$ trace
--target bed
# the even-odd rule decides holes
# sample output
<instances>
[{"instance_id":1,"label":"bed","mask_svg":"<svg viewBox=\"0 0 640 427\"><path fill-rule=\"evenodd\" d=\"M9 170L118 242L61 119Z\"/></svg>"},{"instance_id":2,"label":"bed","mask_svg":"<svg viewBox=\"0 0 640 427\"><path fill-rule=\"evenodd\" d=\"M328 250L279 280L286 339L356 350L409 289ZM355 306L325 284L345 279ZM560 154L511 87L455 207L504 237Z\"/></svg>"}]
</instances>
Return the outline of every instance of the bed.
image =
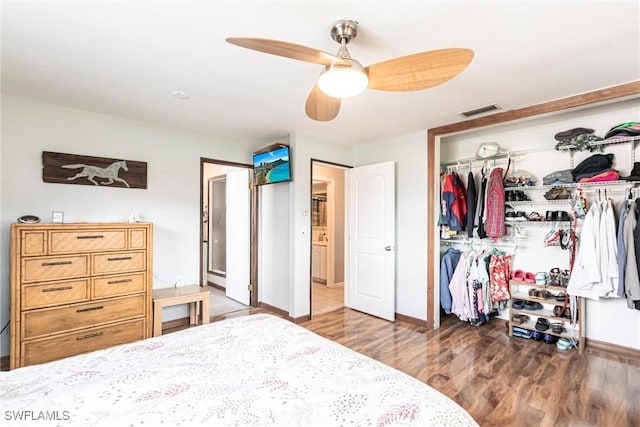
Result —
<instances>
[{"instance_id":1,"label":"bed","mask_svg":"<svg viewBox=\"0 0 640 427\"><path fill-rule=\"evenodd\" d=\"M0 401L2 425L67 425L90 426L160 425L303 426L363 425L382 426L472 426L477 425L468 413L446 396L416 379L390 367L324 338L286 320L267 314L256 314L224 320L153 338L43 364L21 368L0 374Z\"/></svg>"}]
</instances>

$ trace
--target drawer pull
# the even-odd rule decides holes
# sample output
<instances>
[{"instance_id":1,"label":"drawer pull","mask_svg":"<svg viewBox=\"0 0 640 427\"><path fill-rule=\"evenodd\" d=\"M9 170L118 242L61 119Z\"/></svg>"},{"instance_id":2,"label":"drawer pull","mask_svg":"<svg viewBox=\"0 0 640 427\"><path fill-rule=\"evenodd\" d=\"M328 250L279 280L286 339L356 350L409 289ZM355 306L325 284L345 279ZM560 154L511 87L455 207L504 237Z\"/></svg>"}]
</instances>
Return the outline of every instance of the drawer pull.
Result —
<instances>
[{"instance_id":1,"label":"drawer pull","mask_svg":"<svg viewBox=\"0 0 640 427\"><path fill-rule=\"evenodd\" d=\"M104 236L102 235L83 235L81 236L77 236L77 239L97 239L104 238Z\"/></svg>"},{"instance_id":2,"label":"drawer pull","mask_svg":"<svg viewBox=\"0 0 640 427\"><path fill-rule=\"evenodd\" d=\"M95 310L99 310L104 308L104 306L95 306L97 307L92 307L80 309L76 309L77 313L86 312Z\"/></svg>"},{"instance_id":3,"label":"drawer pull","mask_svg":"<svg viewBox=\"0 0 640 427\"><path fill-rule=\"evenodd\" d=\"M72 261L58 261L56 262L44 262L40 265L44 266L50 266L67 265L71 265L72 263Z\"/></svg>"},{"instance_id":4,"label":"drawer pull","mask_svg":"<svg viewBox=\"0 0 640 427\"><path fill-rule=\"evenodd\" d=\"M132 258L131 256L127 256L125 257L121 257L107 258L108 261L116 261L127 260L131 260Z\"/></svg>"},{"instance_id":5,"label":"drawer pull","mask_svg":"<svg viewBox=\"0 0 640 427\"><path fill-rule=\"evenodd\" d=\"M76 340L82 340L95 337L101 336L105 333L103 332L98 332L94 333L81 336L76 337Z\"/></svg>"},{"instance_id":6,"label":"drawer pull","mask_svg":"<svg viewBox=\"0 0 640 427\"><path fill-rule=\"evenodd\" d=\"M53 292L58 291L69 290L73 288L72 286L65 286L63 287L47 288L42 290L42 292Z\"/></svg>"},{"instance_id":7,"label":"drawer pull","mask_svg":"<svg viewBox=\"0 0 640 427\"><path fill-rule=\"evenodd\" d=\"M132 282L132 279L123 279L119 280L116 280L107 282L107 284L112 284L127 283Z\"/></svg>"}]
</instances>

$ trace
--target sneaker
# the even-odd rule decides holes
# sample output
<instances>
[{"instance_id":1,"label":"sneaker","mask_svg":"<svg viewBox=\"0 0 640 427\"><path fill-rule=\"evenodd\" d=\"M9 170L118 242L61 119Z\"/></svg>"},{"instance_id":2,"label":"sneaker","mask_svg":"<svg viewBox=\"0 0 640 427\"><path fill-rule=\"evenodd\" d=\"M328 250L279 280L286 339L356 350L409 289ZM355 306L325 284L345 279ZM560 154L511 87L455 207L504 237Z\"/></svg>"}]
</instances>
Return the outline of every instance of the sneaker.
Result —
<instances>
[{"instance_id":1,"label":"sneaker","mask_svg":"<svg viewBox=\"0 0 640 427\"><path fill-rule=\"evenodd\" d=\"M516 213L515 211L515 216L514 220L517 221L527 221L526 213L522 211L517 211Z\"/></svg>"}]
</instances>

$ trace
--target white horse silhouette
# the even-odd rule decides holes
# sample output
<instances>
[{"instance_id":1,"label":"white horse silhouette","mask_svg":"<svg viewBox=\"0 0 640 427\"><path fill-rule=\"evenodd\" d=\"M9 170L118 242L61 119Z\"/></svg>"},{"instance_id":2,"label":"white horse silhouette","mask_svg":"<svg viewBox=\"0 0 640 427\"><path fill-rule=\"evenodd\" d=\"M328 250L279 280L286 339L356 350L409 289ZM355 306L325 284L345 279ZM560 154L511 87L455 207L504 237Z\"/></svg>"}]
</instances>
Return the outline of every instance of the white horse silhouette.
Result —
<instances>
[{"instance_id":1,"label":"white horse silhouette","mask_svg":"<svg viewBox=\"0 0 640 427\"><path fill-rule=\"evenodd\" d=\"M61 165L62 168L76 169L83 168L81 172L77 173L75 176L67 178L67 180L74 180L78 178L85 177L95 185L109 185L116 181L124 183L126 187L130 187L128 183L123 179L118 177L119 169L121 168L128 172L128 168L125 161L117 161L105 168L101 168L96 166L92 166L83 164L79 164ZM100 184L93 179L94 177L103 178L107 178L108 182L101 182Z\"/></svg>"}]
</instances>

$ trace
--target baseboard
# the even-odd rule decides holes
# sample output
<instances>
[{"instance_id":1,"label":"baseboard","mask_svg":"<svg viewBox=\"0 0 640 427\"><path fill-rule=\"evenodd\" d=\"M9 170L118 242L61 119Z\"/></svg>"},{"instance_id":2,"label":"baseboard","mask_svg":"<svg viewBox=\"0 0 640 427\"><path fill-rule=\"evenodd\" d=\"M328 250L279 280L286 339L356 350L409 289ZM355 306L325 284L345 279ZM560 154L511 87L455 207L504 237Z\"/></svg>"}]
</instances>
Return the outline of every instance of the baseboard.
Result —
<instances>
[{"instance_id":1,"label":"baseboard","mask_svg":"<svg viewBox=\"0 0 640 427\"><path fill-rule=\"evenodd\" d=\"M0 359L0 371L8 371L10 366L10 362L8 354L7 356L1 356Z\"/></svg>"},{"instance_id":2,"label":"baseboard","mask_svg":"<svg viewBox=\"0 0 640 427\"><path fill-rule=\"evenodd\" d=\"M586 337L585 342L585 348L602 351L608 353L613 353L619 356L636 360L640 359L640 349L636 349L622 346L592 339Z\"/></svg>"},{"instance_id":3,"label":"baseboard","mask_svg":"<svg viewBox=\"0 0 640 427\"><path fill-rule=\"evenodd\" d=\"M209 281L207 282L207 286L210 286L214 288L222 291L226 291L226 288L222 286Z\"/></svg>"},{"instance_id":4,"label":"baseboard","mask_svg":"<svg viewBox=\"0 0 640 427\"><path fill-rule=\"evenodd\" d=\"M258 306L274 313L281 317L285 318L289 320L294 320L288 315L290 314L286 311L276 307L263 302L258 302Z\"/></svg>"},{"instance_id":5,"label":"baseboard","mask_svg":"<svg viewBox=\"0 0 640 427\"><path fill-rule=\"evenodd\" d=\"M191 324L190 323L190 318L188 317L184 317L182 318L174 319L169 321L163 322L162 325L162 330L174 328L183 326Z\"/></svg>"},{"instance_id":6,"label":"baseboard","mask_svg":"<svg viewBox=\"0 0 640 427\"><path fill-rule=\"evenodd\" d=\"M289 317L287 318L294 323L298 324L301 323L311 320L311 315L306 315L295 318Z\"/></svg>"},{"instance_id":7,"label":"baseboard","mask_svg":"<svg viewBox=\"0 0 640 427\"><path fill-rule=\"evenodd\" d=\"M310 320L312 316L307 315L295 318L291 317L287 311L281 309L263 302L258 302L258 306L272 312L277 315L286 319L294 323L301 323Z\"/></svg>"},{"instance_id":8,"label":"baseboard","mask_svg":"<svg viewBox=\"0 0 640 427\"><path fill-rule=\"evenodd\" d=\"M405 315L397 313L395 313L395 317L397 321L398 320L410 323L416 325L428 328L428 324L426 320L424 320Z\"/></svg>"},{"instance_id":9,"label":"baseboard","mask_svg":"<svg viewBox=\"0 0 640 427\"><path fill-rule=\"evenodd\" d=\"M343 288L344 286L344 282L338 282L331 284L332 285L327 284L327 287L332 288Z\"/></svg>"}]
</instances>

